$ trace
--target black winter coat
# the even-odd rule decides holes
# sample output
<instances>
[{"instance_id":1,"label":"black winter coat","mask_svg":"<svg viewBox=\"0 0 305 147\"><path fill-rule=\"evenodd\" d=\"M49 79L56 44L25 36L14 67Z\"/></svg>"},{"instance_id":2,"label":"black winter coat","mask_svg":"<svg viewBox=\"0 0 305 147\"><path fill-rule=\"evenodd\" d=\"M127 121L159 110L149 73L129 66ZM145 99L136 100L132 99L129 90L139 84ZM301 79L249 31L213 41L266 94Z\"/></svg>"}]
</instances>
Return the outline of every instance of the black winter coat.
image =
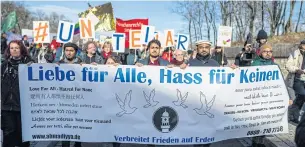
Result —
<instances>
[{"instance_id":1,"label":"black winter coat","mask_svg":"<svg viewBox=\"0 0 305 147\"><path fill-rule=\"evenodd\" d=\"M22 58L18 60L10 59L4 61L1 66L1 110L12 111L20 111L20 98L19 85L18 68L19 64L26 64L34 61L28 56Z\"/></svg>"}]
</instances>

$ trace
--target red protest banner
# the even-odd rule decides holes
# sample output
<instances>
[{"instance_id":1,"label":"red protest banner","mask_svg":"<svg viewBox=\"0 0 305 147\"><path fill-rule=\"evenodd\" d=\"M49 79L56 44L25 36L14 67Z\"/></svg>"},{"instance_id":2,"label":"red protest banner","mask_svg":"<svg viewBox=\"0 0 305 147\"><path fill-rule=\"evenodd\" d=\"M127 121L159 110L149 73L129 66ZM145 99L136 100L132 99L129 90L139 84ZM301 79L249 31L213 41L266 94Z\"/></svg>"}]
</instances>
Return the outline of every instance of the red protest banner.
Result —
<instances>
[{"instance_id":1,"label":"red protest banner","mask_svg":"<svg viewBox=\"0 0 305 147\"><path fill-rule=\"evenodd\" d=\"M119 33L125 33L126 38L125 43L125 47L128 48L129 48L129 30L141 30L141 26L144 25L148 25L148 19L138 19L124 20L117 18L116 19L116 32Z\"/></svg>"}]
</instances>

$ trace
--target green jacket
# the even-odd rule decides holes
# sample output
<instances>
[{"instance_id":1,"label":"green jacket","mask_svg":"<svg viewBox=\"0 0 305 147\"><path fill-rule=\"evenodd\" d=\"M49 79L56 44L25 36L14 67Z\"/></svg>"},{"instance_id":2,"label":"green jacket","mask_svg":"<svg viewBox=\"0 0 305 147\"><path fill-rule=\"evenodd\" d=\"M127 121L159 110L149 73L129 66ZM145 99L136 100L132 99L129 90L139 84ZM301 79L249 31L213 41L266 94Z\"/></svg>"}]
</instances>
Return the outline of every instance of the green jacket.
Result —
<instances>
[{"instance_id":1,"label":"green jacket","mask_svg":"<svg viewBox=\"0 0 305 147\"><path fill-rule=\"evenodd\" d=\"M253 61L251 64L251 66L257 66L272 65L278 65L272 61L272 59L267 60L262 58L259 56L257 56Z\"/></svg>"}]
</instances>

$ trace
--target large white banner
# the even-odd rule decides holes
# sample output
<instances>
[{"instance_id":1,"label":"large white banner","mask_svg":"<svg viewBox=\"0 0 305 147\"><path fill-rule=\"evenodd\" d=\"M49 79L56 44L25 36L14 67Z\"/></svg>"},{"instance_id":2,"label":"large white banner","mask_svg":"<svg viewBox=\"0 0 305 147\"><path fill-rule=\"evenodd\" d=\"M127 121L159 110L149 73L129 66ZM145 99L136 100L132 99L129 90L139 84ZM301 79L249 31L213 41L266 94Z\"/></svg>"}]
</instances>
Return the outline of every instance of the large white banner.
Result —
<instances>
[{"instance_id":1,"label":"large white banner","mask_svg":"<svg viewBox=\"0 0 305 147\"><path fill-rule=\"evenodd\" d=\"M127 66L122 66L66 65L45 64L32 64L31 66L19 65L19 73L22 113L22 133L24 141L65 140L88 142L113 142L168 145L173 144L205 144L233 138L246 137L282 133L288 133L287 111L289 97L278 66L267 66L243 68L234 70L229 68L190 67L184 70L177 68L169 68L150 66L143 67Z\"/></svg>"}]
</instances>

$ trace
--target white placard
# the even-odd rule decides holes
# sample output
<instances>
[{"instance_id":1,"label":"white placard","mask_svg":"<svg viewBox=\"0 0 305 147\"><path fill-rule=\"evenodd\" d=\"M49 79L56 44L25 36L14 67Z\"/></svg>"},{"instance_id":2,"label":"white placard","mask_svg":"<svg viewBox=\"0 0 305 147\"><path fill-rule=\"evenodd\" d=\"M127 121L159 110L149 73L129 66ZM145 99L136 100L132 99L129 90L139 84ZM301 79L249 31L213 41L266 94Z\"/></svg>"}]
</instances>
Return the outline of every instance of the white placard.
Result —
<instances>
[{"instance_id":1,"label":"white placard","mask_svg":"<svg viewBox=\"0 0 305 147\"><path fill-rule=\"evenodd\" d=\"M124 53L125 51L125 33L115 33L112 35L113 51L114 52Z\"/></svg>"},{"instance_id":2,"label":"white placard","mask_svg":"<svg viewBox=\"0 0 305 147\"><path fill-rule=\"evenodd\" d=\"M232 37L232 27L226 26L220 26L218 32L217 46L226 47L231 47Z\"/></svg>"},{"instance_id":3,"label":"white placard","mask_svg":"<svg viewBox=\"0 0 305 147\"><path fill-rule=\"evenodd\" d=\"M154 26L142 25L141 30L141 42L142 44L146 44L146 45L154 38L155 34L155 28Z\"/></svg>"},{"instance_id":4,"label":"white placard","mask_svg":"<svg viewBox=\"0 0 305 147\"><path fill-rule=\"evenodd\" d=\"M50 34L49 27L50 29L49 23L48 21L33 21L33 29L34 43L50 43Z\"/></svg>"},{"instance_id":5,"label":"white placard","mask_svg":"<svg viewBox=\"0 0 305 147\"><path fill-rule=\"evenodd\" d=\"M75 28L74 23L67 22L63 21L59 21L57 36L56 42L65 43L74 41L73 40L74 28L74 26Z\"/></svg>"}]
</instances>

